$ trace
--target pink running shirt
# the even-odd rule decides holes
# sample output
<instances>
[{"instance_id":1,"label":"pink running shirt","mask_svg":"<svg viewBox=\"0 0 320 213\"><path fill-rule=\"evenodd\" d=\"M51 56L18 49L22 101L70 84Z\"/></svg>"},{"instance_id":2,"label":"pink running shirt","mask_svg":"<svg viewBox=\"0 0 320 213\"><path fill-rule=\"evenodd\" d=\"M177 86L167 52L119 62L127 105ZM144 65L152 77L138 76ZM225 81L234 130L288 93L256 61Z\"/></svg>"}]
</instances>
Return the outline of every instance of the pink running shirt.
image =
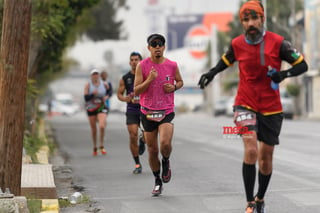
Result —
<instances>
[{"instance_id":1,"label":"pink running shirt","mask_svg":"<svg viewBox=\"0 0 320 213\"><path fill-rule=\"evenodd\" d=\"M142 72L143 80L144 82L151 71L152 67L157 71L158 75L156 79L152 81L148 88L144 92L140 94L140 104L141 106L151 110L166 110L165 115L170 114L168 113L174 112L174 92L170 93L165 93L163 86L166 83L175 84L175 76L177 68L177 63L166 58L164 62L160 64L155 64L157 63L152 62L150 58L146 58L140 62ZM146 111L143 109L141 109L142 113L146 114Z\"/></svg>"}]
</instances>

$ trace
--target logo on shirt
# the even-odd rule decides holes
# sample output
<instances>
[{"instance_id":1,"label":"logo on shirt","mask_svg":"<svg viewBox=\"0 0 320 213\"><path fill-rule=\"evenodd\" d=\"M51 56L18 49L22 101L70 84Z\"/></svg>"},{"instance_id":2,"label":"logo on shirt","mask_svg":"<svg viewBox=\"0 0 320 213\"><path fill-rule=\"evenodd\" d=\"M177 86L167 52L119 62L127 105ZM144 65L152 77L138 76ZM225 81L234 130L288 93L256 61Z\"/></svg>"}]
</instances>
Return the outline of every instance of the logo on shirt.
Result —
<instances>
[{"instance_id":1,"label":"logo on shirt","mask_svg":"<svg viewBox=\"0 0 320 213\"><path fill-rule=\"evenodd\" d=\"M295 49L293 53L291 55L294 59L298 59L300 57L300 53Z\"/></svg>"}]
</instances>

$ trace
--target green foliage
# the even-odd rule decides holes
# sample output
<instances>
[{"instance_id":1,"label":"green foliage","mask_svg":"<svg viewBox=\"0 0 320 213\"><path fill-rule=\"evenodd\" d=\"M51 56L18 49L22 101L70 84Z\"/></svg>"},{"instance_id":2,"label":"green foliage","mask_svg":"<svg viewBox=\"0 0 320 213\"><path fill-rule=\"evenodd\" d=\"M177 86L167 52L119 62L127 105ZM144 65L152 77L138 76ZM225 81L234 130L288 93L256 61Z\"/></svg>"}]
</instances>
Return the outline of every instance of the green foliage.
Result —
<instances>
[{"instance_id":1,"label":"green foliage","mask_svg":"<svg viewBox=\"0 0 320 213\"><path fill-rule=\"evenodd\" d=\"M119 39L121 31L121 27L123 23L122 21L117 21L116 18L116 12L119 7L121 7L125 6L125 0L120 1L116 0L101 0L101 2L93 8L90 12L91 17L93 18L93 23L88 29L85 33L88 37L94 41L97 41L107 39Z\"/></svg>"},{"instance_id":2,"label":"green foliage","mask_svg":"<svg viewBox=\"0 0 320 213\"><path fill-rule=\"evenodd\" d=\"M37 199L27 199L27 203L28 209L30 213L40 213L41 211L41 209L42 201Z\"/></svg>"},{"instance_id":3,"label":"green foliage","mask_svg":"<svg viewBox=\"0 0 320 213\"><path fill-rule=\"evenodd\" d=\"M25 148L27 155L31 156L32 162L38 162L36 155L36 154L39 150L41 146L45 145L45 142L39 138L34 136L32 136L28 134L24 134L23 147Z\"/></svg>"},{"instance_id":4,"label":"green foliage","mask_svg":"<svg viewBox=\"0 0 320 213\"><path fill-rule=\"evenodd\" d=\"M301 86L297 84L288 84L286 87L287 90L289 94L290 95L294 97L295 97L299 96L300 92Z\"/></svg>"},{"instance_id":5,"label":"green foliage","mask_svg":"<svg viewBox=\"0 0 320 213\"><path fill-rule=\"evenodd\" d=\"M64 50L67 46L68 35L73 27L77 24L77 20L84 10L89 8L98 3L100 0L74 0L70 1L60 0L33 0L33 13L31 26L32 28L32 41L41 43L39 48L32 51L36 51L37 57L35 64L30 72L32 74L36 74L38 75L45 72L53 73L61 71L61 62Z\"/></svg>"},{"instance_id":6,"label":"green foliage","mask_svg":"<svg viewBox=\"0 0 320 213\"><path fill-rule=\"evenodd\" d=\"M32 79L28 79L27 82L27 97L33 98L37 97L37 96L39 93L39 91L37 87L36 86L36 80Z\"/></svg>"}]
</instances>

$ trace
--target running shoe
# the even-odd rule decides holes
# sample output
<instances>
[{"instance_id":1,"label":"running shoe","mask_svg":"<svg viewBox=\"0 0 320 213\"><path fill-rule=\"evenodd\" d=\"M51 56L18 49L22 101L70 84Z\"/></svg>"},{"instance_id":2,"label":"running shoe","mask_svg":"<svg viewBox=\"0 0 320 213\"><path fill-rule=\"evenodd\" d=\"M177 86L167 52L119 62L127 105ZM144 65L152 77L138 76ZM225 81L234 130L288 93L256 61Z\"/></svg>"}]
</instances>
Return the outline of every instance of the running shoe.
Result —
<instances>
[{"instance_id":1,"label":"running shoe","mask_svg":"<svg viewBox=\"0 0 320 213\"><path fill-rule=\"evenodd\" d=\"M153 189L152 194L154 196L158 196L162 193L163 187L161 181L157 183L156 183Z\"/></svg>"},{"instance_id":2,"label":"running shoe","mask_svg":"<svg viewBox=\"0 0 320 213\"><path fill-rule=\"evenodd\" d=\"M94 148L93 151L92 155L95 156L97 156L98 155L97 148Z\"/></svg>"},{"instance_id":3,"label":"running shoe","mask_svg":"<svg viewBox=\"0 0 320 213\"><path fill-rule=\"evenodd\" d=\"M264 201L256 201L258 200L255 201L256 205L256 212L259 213L265 213L266 212L265 209L265 205Z\"/></svg>"},{"instance_id":4,"label":"running shoe","mask_svg":"<svg viewBox=\"0 0 320 213\"><path fill-rule=\"evenodd\" d=\"M104 147L102 146L99 148L102 155L106 155L107 153Z\"/></svg>"},{"instance_id":5,"label":"running shoe","mask_svg":"<svg viewBox=\"0 0 320 213\"><path fill-rule=\"evenodd\" d=\"M164 183L168 183L170 181L171 177L171 173L170 162L169 160L165 161L162 160L162 180Z\"/></svg>"},{"instance_id":6,"label":"running shoe","mask_svg":"<svg viewBox=\"0 0 320 213\"><path fill-rule=\"evenodd\" d=\"M246 209L245 213L257 213L256 208L256 204L254 203L249 203L246 208Z\"/></svg>"},{"instance_id":7,"label":"running shoe","mask_svg":"<svg viewBox=\"0 0 320 213\"><path fill-rule=\"evenodd\" d=\"M142 155L144 153L145 149L145 142L143 136L143 134L140 134L139 139L139 155Z\"/></svg>"},{"instance_id":8,"label":"running shoe","mask_svg":"<svg viewBox=\"0 0 320 213\"><path fill-rule=\"evenodd\" d=\"M136 164L135 167L134 171L133 169L133 174L140 174L142 171L142 166L140 164Z\"/></svg>"}]
</instances>

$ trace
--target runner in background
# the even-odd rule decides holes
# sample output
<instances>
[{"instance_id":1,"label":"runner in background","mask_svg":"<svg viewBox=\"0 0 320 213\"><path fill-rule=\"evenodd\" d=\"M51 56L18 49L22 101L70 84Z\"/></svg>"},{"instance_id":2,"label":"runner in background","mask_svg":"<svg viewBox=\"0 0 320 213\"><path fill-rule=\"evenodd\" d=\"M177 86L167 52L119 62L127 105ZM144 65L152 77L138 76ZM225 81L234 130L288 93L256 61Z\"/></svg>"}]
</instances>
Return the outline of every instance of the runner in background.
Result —
<instances>
[{"instance_id":1,"label":"runner in background","mask_svg":"<svg viewBox=\"0 0 320 213\"><path fill-rule=\"evenodd\" d=\"M111 98L113 93L113 89L111 81L108 80L108 75L107 71L103 70L100 75L101 78L103 82L108 84L109 88L107 92L108 92L109 97L106 101L105 103L109 111L110 111L110 98Z\"/></svg>"},{"instance_id":2,"label":"runner in background","mask_svg":"<svg viewBox=\"0 0 320 213\"><path fill-rule=\"evenodd\" d=\"M90 77L91 77L90 81L85 84L84 93L85 104L91 130L92 141L93 145L93 151L92 155L97 157L98 153L97 137L99 134L99 149L102 155L108 154L107 153L104 146L104 140L106 124L106 120L108 111L108 107L105 104L106 100L110 98L108 90L109 90L109 86L101 80L100 75L100 70L96 69L92 69L90 73Z\"/></svg>"},{"instance_id":3,"label":"runner in background","mask_svg":"<svg viewBox=\"0 0 320 213\"><path fill-rule=\"evenodd\" d=\"M138 141L140 121L140 111L139 96L134 96L133 91L134 82L136 69L137 64L142 60L142 56L137 52L131 52L129 63L132 69L124 75L122 77L119 82L119 87L117 92L117 96L119 100L127 103L126 112L126 122L127 128L129 135L129 147L135 163L135 168L133 171L134 174L138 174L142 172L142 168L141 163L139 158L139 154L142 155L145 150L145 144L143 140L143 135L139 139L139 147L138 145Z\"/></svg>"}]
</instances>

